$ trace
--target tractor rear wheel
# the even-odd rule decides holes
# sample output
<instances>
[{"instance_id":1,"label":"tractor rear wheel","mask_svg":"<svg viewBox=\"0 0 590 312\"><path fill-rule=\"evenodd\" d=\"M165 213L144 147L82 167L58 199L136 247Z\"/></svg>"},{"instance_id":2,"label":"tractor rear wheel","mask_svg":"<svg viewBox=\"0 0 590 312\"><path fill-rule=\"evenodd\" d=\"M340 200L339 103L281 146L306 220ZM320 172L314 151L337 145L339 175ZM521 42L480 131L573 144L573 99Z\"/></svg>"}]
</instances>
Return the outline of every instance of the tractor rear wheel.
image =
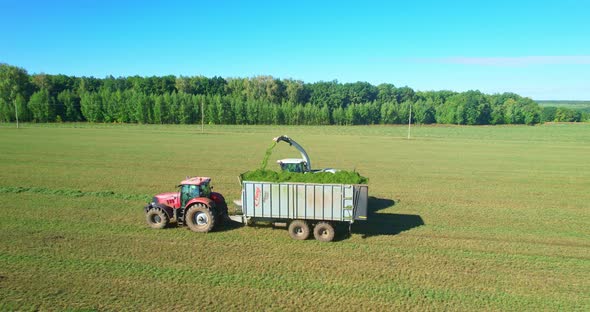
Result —
<instances>
[{"instance_id":1,"label":"tractor rear wheel","mask_svg":"<svg viewBox=\"0 0 590 312\"><path fill-rule=\"evenodd\" d=\"M335 231L333 226L329 223L325 222L320 222L315 225L314 230L314 237L319 241L325 242L329 242L333 240L335 235Z\"/></svg>"},{"instance_id":2,"label":"tractor rear wheel","mask_svg":"<svg viewBox=\"0 0 590 312\"><path fill-rule=\"evenodd\" d=\"M206 206L202 204L196 204L188 208L188 209L185 215L185 222L189 229L195 232L200 232L204 233L208 232L212 230L215 224L215 214Z\"/></svg>"},{"instance_id":3,"label":"tractor rear wheel","mask_svg":"<svg viewBox=\"0 0 590 312\"><path fill-rule=\"evenodd\" d=\"M310 229L308 223L302 220L295 220L290 223L290 224L288 228L289 235L294 239L299 240L305 240L309 237L310 233Z\"/></svg>"},{"instance_id":4,"label":"tractor rear wheel","mask_svg":"<svg viewBox=\"0 0 590 312\"><path fill-rule=\"evenodd\" d=\"M146 221L148 225L152 228L156 229L160 229L164 228L168 225L169 221L169 219L165 212L160 209L156 208L152 208L147 211L146 216Z\"/></svg>"},{"instance_id":5,"label":"tractor rear wheel","mask_svg":"<svg viewBox=\"0 0 590 312\"><path fill-rule=\"evenodd\" d=\"M223 203L216 207L218 209L219 213L217 217L215 226L217 226L219 227L224 225L229 218L228 214L228 210L227 206L225 202L223 202Z\"/></svg>"}]
</instances>

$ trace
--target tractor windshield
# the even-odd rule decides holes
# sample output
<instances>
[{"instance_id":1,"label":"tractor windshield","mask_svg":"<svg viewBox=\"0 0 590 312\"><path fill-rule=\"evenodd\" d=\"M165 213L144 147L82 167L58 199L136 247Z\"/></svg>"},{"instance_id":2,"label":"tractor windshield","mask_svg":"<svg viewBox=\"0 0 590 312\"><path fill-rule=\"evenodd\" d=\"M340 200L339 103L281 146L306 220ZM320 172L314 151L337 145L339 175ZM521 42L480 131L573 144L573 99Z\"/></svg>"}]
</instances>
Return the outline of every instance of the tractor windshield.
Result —
<instances>
[{"instance_id":1,"label":"tractor windshield","mask_svg":"<svg viewBox=\"0 0 590 312\"><path fill-rule=\"evenodd\" d=\"M182 206L186 205L187 202L193 198L202 196L201 195L201 191L198 185L186 184L185 185L181 185L181 204Z\"/></svg>"},{"instance_id":2,"label":"tractor windshield","mask_svg":"<svg viewBox=\"0 0 590 312\"><path fill-rule=\"evenodd\" d=\"M303 173L303 163L282 163L280 164L282 171L283 171L299 173Z\"/></svg>"}]
</instances>

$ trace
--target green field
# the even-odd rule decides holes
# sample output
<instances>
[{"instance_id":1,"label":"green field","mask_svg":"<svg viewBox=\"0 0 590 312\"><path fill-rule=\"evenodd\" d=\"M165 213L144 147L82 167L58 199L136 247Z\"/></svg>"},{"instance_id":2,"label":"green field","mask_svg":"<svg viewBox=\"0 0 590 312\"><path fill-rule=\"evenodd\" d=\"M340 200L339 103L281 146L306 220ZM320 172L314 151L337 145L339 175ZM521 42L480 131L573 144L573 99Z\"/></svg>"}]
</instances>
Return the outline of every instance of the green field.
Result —
<instances>
[{"instance_id":1,"label":"green field","mask_svg":"<svg viewBox=\"0 0 590 312\"><path fill-rule=\"evenodd\" d=\"M362 310L385 311L408 310L512 310L589 311L590 303L590 124L558 124L533 126L426 126L412 128L413 140L405 140L407 128L399 126L335 127L207 126L204 134L195 126L91 125L77 124L28 125L18 130L6 124L0 126L0 213L0 310L191 310ZM284 134L291 136L307 149L314 166L356 170L369 179L371 213L369 221L354 223L352 236L330 243L291 240L284 229L262 225L255 227L231 227L205 234L194 233L185 228L147 229L142 208L152 194L171 190L187 175L212 176L215 189L230 201L239 197L238 174L258 167L273 137ZM268 167L278 158L298 156L297 151L281 143L275 149Z\"/></svg>"},{"instance_id":2,"label":"green field","mask_svg":"<svg viewBox=\"0 0 590 312\"><path fill-rule=\"evenodd\" d=\"M569 108L571 109L578 110L586 112L590 112L590 101L552 101L546 100L548 101L536 101L540 106L545 107Z\"/></svg>"}]
</instances>

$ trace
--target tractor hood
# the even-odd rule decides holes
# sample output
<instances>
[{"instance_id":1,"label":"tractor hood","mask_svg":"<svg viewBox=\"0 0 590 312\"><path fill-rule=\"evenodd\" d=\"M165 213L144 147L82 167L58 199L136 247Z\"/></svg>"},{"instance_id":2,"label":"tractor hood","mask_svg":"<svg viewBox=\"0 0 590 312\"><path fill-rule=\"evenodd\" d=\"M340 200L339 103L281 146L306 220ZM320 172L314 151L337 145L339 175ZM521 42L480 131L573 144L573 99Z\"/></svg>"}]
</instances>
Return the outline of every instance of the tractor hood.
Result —
<instances>
[{"instance_id":1,"label":"tractor hood","mask_svg":"<svg viewBox=\"0 0 590 312\"><path fill-rule=\"evenodd\" d=\"M167 206L173 207L176 201L178 201L180 196L179 192L170 192L166 193L163 193L155 195L152 200L153 202L166 205Z\"/></svg>"}]
</instances>

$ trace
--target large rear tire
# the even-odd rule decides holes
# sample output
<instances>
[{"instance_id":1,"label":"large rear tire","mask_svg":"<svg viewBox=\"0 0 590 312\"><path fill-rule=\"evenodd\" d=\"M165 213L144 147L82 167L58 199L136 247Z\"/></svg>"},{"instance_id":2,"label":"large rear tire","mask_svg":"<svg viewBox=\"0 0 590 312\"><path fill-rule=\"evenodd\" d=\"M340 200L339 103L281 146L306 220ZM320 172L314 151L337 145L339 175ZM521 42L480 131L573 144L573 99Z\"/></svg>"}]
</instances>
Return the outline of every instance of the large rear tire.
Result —
<instances>
[{"instance_id":1,"label":"large rear tire","mask_svg":"<svg viewBox=\"0 0 590 312\"><path fill-rule=\"evenodd\" d=\"M206 206L202 204L195 204L188 208L185 217L185 222L189 229L195 232L205 233L211 231L215 224L216 219L214 213Z\"/></svg>"},{"instance_id":2,"label":"large rear tire","mask_svg":"<svg viewBox=\"0 0 590 312\"><path fill-rule=\"evenodd\" d=\"M335 234L335 230L334 228L330 223L326 222L320 222L315 225L314 230L314 236L316 240L324 242L331 242L334 238Z\"/></svg>"},{"instance_id":3,"label":"large rear tire","mask_svg":"<svg viewBox=\"0 0 590 312\"><path fill-rule=\"evenodd\" d=\"M308 223L302 220L295 220L290 223L288 230L289 234L293 239L300 240L306 240L310 235L310 229Z\"/></svg>"},{"instance_id":4,"label":"large rear tire","mask_svg":"<svg viewBox=\"0 0 590 312\"><path fill-rule=\"evenodd\" d=\"M168 224L169 223L169 219L165 212L160 209L156 208L152 208L147 211L146 216L146 221L149 227L156 229L161 229L165 228Z\"/></svg>"}]
</instances>

